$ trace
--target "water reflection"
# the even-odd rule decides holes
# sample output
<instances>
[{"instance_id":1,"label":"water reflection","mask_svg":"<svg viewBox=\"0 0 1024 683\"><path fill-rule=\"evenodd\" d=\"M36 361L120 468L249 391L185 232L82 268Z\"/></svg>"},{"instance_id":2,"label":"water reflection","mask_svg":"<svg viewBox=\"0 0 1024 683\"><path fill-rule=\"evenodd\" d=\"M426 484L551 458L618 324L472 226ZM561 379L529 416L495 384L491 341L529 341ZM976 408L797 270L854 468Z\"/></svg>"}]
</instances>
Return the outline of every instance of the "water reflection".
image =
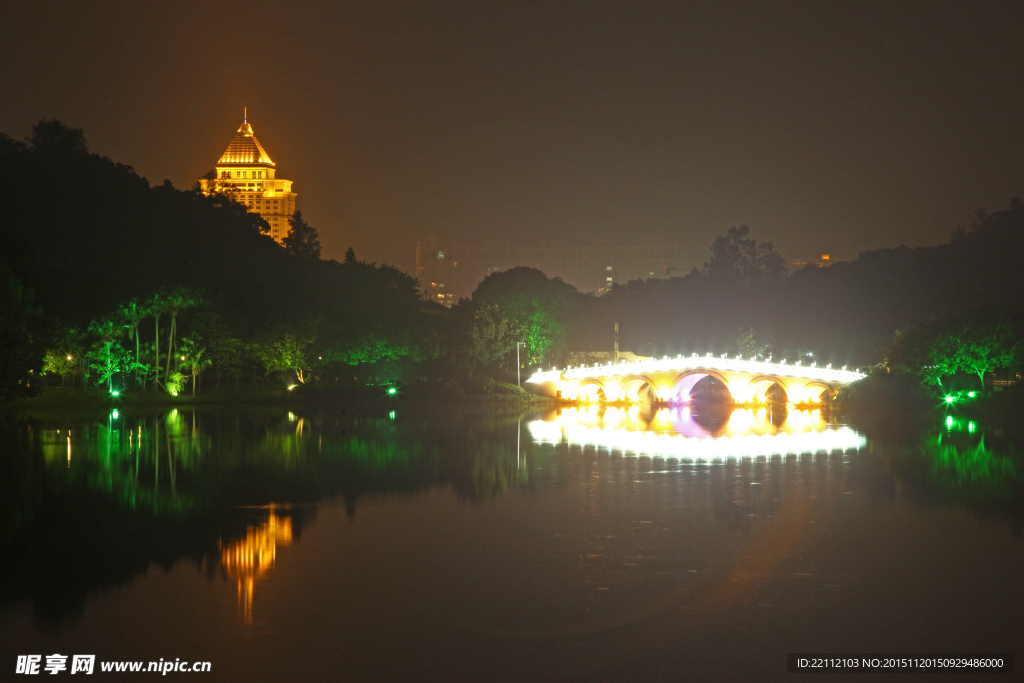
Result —
<instances>
[{"instance_id":1,"label":"water reflection","mask_svg":"<svg viewBox=\"0 0 1024 683\"><path fill-rule=\"evenodd\" d=\"M239 604L242 623L249 624L253 623L253 602L256 583L272 569L275 563L278 545L287 546L291 544L293 536L291 518L277 513L277 505L269 505L266 521L257 526L250 525L244 538L222 547L220 561L222 567L227 574L237 579Z\"/></svg>"},{"instance_id":2,"label":"water reflection","mask_svg":"<svg viewBox=\"0 0 1024 683\"><path fill-rule=\"evenodd\" d=\"M351 521L362 501L451 490L468 509L516 490L557 495L583 481L587 504L575 509L592 519L613 510L648 509L654 518L690 511L699 520L713 519L738 536L757 532L765 520L802 520L811 525L818 506L851 493L868 493L875 502L894 499L954 505L1021 520L1020 447L980 422L955 416L936 418L923 428L910 423L883 433L857 430L818 411L606 408L596 406L535 414L441 411L408 416L400 410L374 416L278 409L59 411L0 416L0 518L0 607L31 599L37 619L60 620L80 613L90 595L130 583L155 566L169 568L184 559L237 591L240 623L258 623L260 585L272 574L279 549L299 542L302 529L317 520L319 501L336 498ZM616 532L597 528L578 546L586 558L601 558ZM790 546L769 534L776 550ZM650 555L677 553L652 546ZM665 461L652 467L650 457Z\"/></svg>"},{"instance_id":3,"label":"water reflection","mask_svg":"<svg viewBox=\"0 0 1024 683\"><path fill-rule=\"evenodd\" d=\"M1019 472L1023 460L1020 445L999 430L990 428L976 420L963 416L945 415L940 424L929 429L880 434L871 438L872 450L885 458L889 471L908 496L927 502L951 502L981 511L1011 516L1019 527L1024 517L1024 487Z\"/></svg>"},{"instance_id":4,"label":"water reflection","mask_svg":"<svg viewBox=\"0 0 1024 683\"><path fill-rule=\"evenodd\" d=\"M121 585L146 572L152 563L166 567L183 558L237 583L242 622L253 623L253 592L272 569L278 548L289 545L318 513L315 505L299 505L337 496L351 518L361 500L387 495L408 495L441 486L453 489L462 500L475 503L530 484L530 471L518 448L519 414L433 415L407 421L394 411L382 416L306 413L276 409L184 410L117 410L97 414L90 411L38 411L17 416L0 414L0 480L0 607L30 597L38 617L57 620L80 612L89 593Z\"/></svg>"},{"instance_id":5,"label":"water reflection","mask_svg":"<svg viewBox=\"0 0 1024 683\"><path fill-rule=\"evenodd\" d=\"M711 413L693 412L688 407L666 408L645 412L638 407L624 408L593 407L565 409L544 419L530 422L528 427L535 442L545 444L567 443L571 446L625 454L700 461L733 458L767 457L790 454L848 452L864 447L866 440L864 436L847 426L829 424L819 410L770 414L767 408L733 410L718 408Z\"/></svg>"}]
</instances>

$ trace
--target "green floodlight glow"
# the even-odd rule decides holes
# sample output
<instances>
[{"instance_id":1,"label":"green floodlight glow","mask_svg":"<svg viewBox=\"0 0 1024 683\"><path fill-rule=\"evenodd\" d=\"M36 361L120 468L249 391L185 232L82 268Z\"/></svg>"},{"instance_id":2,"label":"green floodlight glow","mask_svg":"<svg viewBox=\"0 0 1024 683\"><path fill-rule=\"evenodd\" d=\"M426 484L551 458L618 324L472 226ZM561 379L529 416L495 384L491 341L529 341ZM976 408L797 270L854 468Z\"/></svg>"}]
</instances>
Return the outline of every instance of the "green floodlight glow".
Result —
<instances>
[{"instance_id":1,"label":"green floodlight glow","mask_svg":"<svg viewBox=\"0 0 1024 683\"><path fill-rule=\"evenodd\" d=\"M946 424L947 428L952 428L954 424L954 418L951 416L947 416L946 420Z\"/></svg>"},{"instance_id":2,"label":"green floodlight glow","mask_svg":"<svg viewBox=\"0 0 1024 683\"><path fill-rule=\"evenodd\" d=\"M975 391L971 391L966 395L971 398L975 398L976 394L976 392Z\"/></svg>"},{"instance_id":3,"label":"green floodlight glow","mask_svg":"<svg viewBox=\"0 0 1024 683\"><path fill-rule=\"evenodd\" d=\"M951 404L955 402L955 397L951 395L947 395L945 398L946 403L947 403Z\"/></svg>"},{"instance_id":4,"label":"green floodlight glow","mask_svg":"<svg viewBox=\"0 0 1024 683\"><path fill-rule=\"evenodd\" d=\"M395 387L390 387L387 392L389 395L393 395L396 394L397 390Z\"/></svg>"},{"instance_id":5,"label":"green floodlight glow","mask_svg":"<svg viewBox=\"0 0 1024 683\"><path fill-rule=\"evenodd\" d=\"M395 415L396 415L395 411L390 411L389 414L389 418L393 420L395 419Z\"/></svg>"},{"instance_id":6,"label":"green floodlight glow","mask_svg":"<svg viewBox=\"0 0 1024 683\"><path fill-rule=\"evenodd\" d=\"M976 429L976 425L974 421L970 421L968 424L968 432L970 433L974 433Z\"/></svg>"},{"instance_id":7,"label":"green floodlight glow","mask_svg":"<svg viewBox=\"0 0 1024 683\"><path fill-rule=\"evenodd\" d=\"M118 419L119 417L119 411L115 409L115 410L112 411L112 415L111 415L113 419Z\"/></svg>"},{"instance_id":8,"label":"green floodlight glow","mask_svg":"<svg viewBox=\"0 0 1024 683\"><path fill-rule=\"evenodd\" d=\"M112 396L119 396L120 392L117 390L112 390L111 393Z\"/></svg>"}]
</instances>

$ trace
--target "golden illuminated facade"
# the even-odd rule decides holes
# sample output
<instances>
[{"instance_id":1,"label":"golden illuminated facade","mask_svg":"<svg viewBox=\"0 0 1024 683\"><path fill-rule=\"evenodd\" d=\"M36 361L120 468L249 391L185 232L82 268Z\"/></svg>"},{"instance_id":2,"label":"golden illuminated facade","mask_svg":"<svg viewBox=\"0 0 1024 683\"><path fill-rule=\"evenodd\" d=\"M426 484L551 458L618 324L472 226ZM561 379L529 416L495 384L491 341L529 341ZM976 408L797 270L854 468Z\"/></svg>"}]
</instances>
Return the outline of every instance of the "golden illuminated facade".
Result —
<instances>
[{"instance_id":1,"label":"golden illuminated facade","mask_svg":"<svg viewBox=\"0 0 1024 683\"><path fill-rule=\"evenodd\" d=\"M275 164L255 136L251 126L245 117L234 138L215 166L216 180L202 179L201 184L207 193L218 191L229 194L252 212L257 213L270 224L270 235L280 244L290 231L289 220L296 210L296 193L292 191L293 181L277 178Z\"/></svg>"}]
</instances>

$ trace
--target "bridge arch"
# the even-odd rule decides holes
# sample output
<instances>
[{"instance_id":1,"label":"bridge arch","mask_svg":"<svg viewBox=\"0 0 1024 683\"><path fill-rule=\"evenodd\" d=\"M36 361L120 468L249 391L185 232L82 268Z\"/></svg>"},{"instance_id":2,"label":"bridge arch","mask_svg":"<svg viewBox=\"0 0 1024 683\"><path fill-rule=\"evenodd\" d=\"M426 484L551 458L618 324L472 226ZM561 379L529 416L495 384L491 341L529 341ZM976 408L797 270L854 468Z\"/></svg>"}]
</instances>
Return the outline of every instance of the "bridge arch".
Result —
<instances>
[{"instance_id":1,"label":"bridge arch","mask_svg":"<svg viewBox=\"0 0 1024 683\"><path fill-rule=\"evenodd\" d=\"M754 401L763 403L769 400L769 392L772 387L777 385L785 395L787 401L791 400L791 388L783 380L776 376L766 375L759 375L754 377L749 381L748 388L748 395L745 400L750 401Z\"/></svg>"},{"instance_id":2,"label":"bridge arch","mask_svg":"<svg viewBox=\"0 0 1024 683\"><path fill-rule=\"evenodd\" d=\"M595 379L587 379L580 383L578 390L577 398L585 402L604 402L608 400L608 393L606 388L603 383Z\"/></svg>"},{"instance_id":3,"label":"bridge arch","mask_svg":"<svg viewBox=\"0 0 1024 683\"><path fill-rule=\"evenodd\" d=\"M684 403L689 400L691 392L697 383L707 377L713 377L724 385L729 395L730 399L735 401L735 392L729 381L720 373L714 370L701 368L683 373L676 377L665 397L669 401L675 403Z\"/></svg>"},{"instance_id":4,"label":"bridge arch","mask_svg":"<svg viewBox=\"0 0 1024 683\"><path fill-rule=\"evenodd\" d=\"M816 403L821 402L823 397L827 396L827 400L831 400L834 396L836 392L826 383L819 381L809 381L805 386L799 399L801 402Z\"/></svg>"},{"instance_id":5,"label":"bridge arch","mask_svg":"<svg viewBox=\"0 0 1024 683\"><path fill-rule=\"evenodd\" d=\"M620 401L647 402L655 402L659 401L657 388L655 382L649 377L642 375L632 375L623 377L619 385L618 392L616 399Z\"/></svg>"}]
</instances>

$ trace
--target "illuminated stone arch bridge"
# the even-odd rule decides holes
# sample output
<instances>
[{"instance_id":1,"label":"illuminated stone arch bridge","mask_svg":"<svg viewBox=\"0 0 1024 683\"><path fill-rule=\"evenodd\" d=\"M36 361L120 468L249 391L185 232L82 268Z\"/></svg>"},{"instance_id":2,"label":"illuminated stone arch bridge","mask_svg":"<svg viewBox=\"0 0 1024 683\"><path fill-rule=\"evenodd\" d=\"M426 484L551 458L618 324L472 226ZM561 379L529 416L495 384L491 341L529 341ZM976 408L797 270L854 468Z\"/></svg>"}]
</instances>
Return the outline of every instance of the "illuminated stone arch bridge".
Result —
<instances>
[{"instance_id":1,"label":"illuminated stone arch bridge","mask_svg":"<svg viewBox=\"0 0 1024 683\"><path fill-rule=\"evenodd\" d=\"M691 399L691 394L703 387L720 383L728 393L727 400L737 403L780 401L791 403L815 403L832 399L840 388L865 376L859 371L812 365L791 364L708 354L700 357L695 353L688 357L681 356L578 366L537 372L527 380L525 388L537 394L574 400L601 402L684 403Z\"/></svg>"}]
</instances>

